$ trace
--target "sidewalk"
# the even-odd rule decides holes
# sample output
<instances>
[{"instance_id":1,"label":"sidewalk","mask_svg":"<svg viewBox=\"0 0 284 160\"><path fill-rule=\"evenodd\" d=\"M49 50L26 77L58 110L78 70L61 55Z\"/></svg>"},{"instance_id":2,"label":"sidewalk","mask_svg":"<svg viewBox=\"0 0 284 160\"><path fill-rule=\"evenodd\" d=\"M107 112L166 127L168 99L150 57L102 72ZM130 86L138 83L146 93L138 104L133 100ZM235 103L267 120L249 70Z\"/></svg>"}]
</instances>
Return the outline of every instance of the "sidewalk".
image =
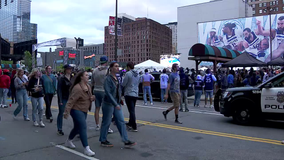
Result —
<instances>
[{"instance_id":1,"label":"sidewalk","mask_svg":"<svg viewBox=\"0 0 284 160\"><path fill-rule=\"evenodd\" d=\"M188 99L186 100L193 100L194 101L195 96L194 95L186 98ZM205 95L203 94L202 93L200 101L205 101ZM214 102L214 96L215 96L214 94L212 99Z\"/></svg>"}]
</instances>

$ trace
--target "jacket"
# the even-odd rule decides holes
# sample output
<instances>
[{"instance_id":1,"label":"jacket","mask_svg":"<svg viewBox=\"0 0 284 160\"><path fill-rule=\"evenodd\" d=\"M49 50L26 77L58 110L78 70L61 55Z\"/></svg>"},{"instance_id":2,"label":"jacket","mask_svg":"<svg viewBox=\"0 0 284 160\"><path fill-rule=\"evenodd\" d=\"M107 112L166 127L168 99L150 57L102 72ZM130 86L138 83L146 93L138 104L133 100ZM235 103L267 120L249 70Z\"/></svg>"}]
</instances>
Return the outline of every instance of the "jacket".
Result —
<instances>
[{"instance_id":1,"label":"jacket","mask_svg":"<svg viewBox=\"0 0 284 160\"><path fill-rule=\"evenodd\" d=\"M187 75L184 74L186 73L181 73L180 76L180 90L187 90L189 87L189 79Z\"/></svg>"},{"instance_id":2,"label":"jacket","mask_svg":"<svg viewBox=\"0 0 284 160\"><path fill-rule=\"evenodd\" d=\"M24 86L21 84L28 82L28 79L24 78L25 77L19 78L21 77L16 77L14 81L14 83L16 90L19 90L26 89L26 86Z\"/></svg>"},{"instance_id":3,"label":"jacket","mask_svg":"<svg viewBox=\"0 0 284 160\"><path fill-rule=\"evenodd\" d=\"M9 76L7 75L0 75L0 80L1 84L0 82L0 88L2 88L9 89L10 87L11 80Z\"/></svg>"},{"instance_id":4,"label":"jacket","mask_svg":"<svg viewBox=\"0 0 284 160\"><path fill-rule=\"evenodd\" d=\"M76 84L72 90L70 94L69 98L66 105L65 113L70 114L71 109L78 110L86 113L91 110L92 104L92 102L90 98L92 95L91 91L91 87L87 84L88 89L87 93L86 93L81 86L81 84Z\"/></svg>"},{"instance_id":5,"label":"jacket","mask_svg":"<svg viewBox=\"0 0 284 160\"><path fill-rule=\"evenodd\" d=\"M116 80L111 76L113 75L108 75L105 80L104 85L105 95L103 101L105 103L111 104L114 107L118 106L120 104L122 92L121 91L121 84L120 86L118 80Z\"/></svg>"},{"instance_id":6,"label":"jacket","mask_svg":"<svg viewBox=\"0 0 284 160\"><path fill-rule=\"evenodd\" d=\"M56 90L56 79L54 75L52 74L48 76L49 75L44 74L42 77L43 81L43 85L45 86L45 94L55 94Z\"/></svg>"},{"instance_id":7,"label":"jacket","mask_svg":"<svg viewBox=\"0 0 284 160\"><path fill-rule=\"evenodd\" d=\"M43 83L43 81L40 77L39 83L39 87L43 88L42 89L41 91L35 92L35 87L36 87L38 83L38 79L37 79L34 77L33 77L29 80L28 87L27 86L28 90L29 91L31 92L31 96L37 98L43 97L44 95L44 91L43 86L44 88Z\"/></svg>"},{"instance_id":8,"label":"jacket","mask_svg":"<svg viewBox=\"0 0 284 160\"><path fill-rule=\"evenodd\" d=\"M93 72L92 76L92 80L91 81L92 87L94 87L94 91L100 91L104 92L104 82L107 75L108 69L108 67L104 66L98 66Z\"/></svg>"},{"instance_id":9,"label":"jacket","mask_svg":"<svg viewBox=\"0 0 284 160\"><path fill-rule=\"evenodd\" d=\"M69 91L72 84L71 82L73 77L71 75L70 80L70 82L64 75L60 77L58 81L57 91L58 101L59 104L64 102L61 100L65 99L63 100L68 100L70 91Z\"/></svg>"},{"instance_id":10,"label":"jacket","mask_svg":"<svg viewBox=\"0 0 284 160\"><path fill-rule=\"evenodd\" d=\"M137 71L133 70L131 70L126 73L122 83L122 87L124 87L124 95L127 96L138 97L139 89L138 90L139 86L139 82L140 78Z\"/></svg>"}]
</instances>

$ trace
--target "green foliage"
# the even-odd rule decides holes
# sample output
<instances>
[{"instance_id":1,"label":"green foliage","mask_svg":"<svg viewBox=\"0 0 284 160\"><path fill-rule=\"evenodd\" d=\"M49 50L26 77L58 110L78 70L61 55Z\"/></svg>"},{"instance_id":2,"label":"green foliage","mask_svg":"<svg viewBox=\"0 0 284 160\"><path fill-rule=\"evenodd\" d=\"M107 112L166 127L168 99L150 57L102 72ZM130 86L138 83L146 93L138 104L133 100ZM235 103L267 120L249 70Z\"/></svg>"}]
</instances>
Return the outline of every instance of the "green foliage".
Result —
<instances>
[{"instance_id":1,"label":"green foliage","mask_svg":"<svg viewBox=\"0 0 284 160\"><path fill-rule=\"evenodd\" d=\"M56 72L63 72L64 70L63 66L65 65L61 64L60 65L56 67Z\"/></svg>"},{"instance_id":2,"label":"green foliage","mask_svg":"<svg viewBox=\"0 0 284 160\"><path fill-rule=\"evenodd\" d=\"M85 67L85 71L89 71L88 70L93 68L89 67Z\"/></svg>"},{"instance_id":3,"label":"green foliage","mask_svg":"<svg viewBox=\"0 0 284 160\"><path fill-rule=\"evenodd\" d=\"M32 56L30 52L29 51L25 51L24 54L25 54L23 63L25 64L25 67L30 73L32 69Z\"/></svg>"},{"instance_id":4,"label":"green foliage","mask_svg":"<svg viewBox=\"0 0 284 160\"><path fill-rule=\"evenodd\" d=\"M13 61L7 61L1 60L1 64L13 64Z\"/></svg>"}]
</instances>

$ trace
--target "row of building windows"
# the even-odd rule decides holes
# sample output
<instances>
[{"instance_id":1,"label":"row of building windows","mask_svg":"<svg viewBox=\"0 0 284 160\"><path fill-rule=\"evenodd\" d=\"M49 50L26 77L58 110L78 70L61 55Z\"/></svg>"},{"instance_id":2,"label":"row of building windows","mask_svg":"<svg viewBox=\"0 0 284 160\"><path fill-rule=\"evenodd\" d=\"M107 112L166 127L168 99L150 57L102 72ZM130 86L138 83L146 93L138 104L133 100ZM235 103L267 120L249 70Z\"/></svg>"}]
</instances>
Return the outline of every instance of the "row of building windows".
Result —
<instances>
[{"instance_id":1,"label":"row of building windows","mask_svg":"<svg viewBox=\"0 0 284 160\"><path fill-rule=\"evenodd\" d=\"M269 2L270 6L277 5L279 4L279 1L277 0L278 1L273 1ZM260 2L259 7L266 7L268 2L266 3L261 3ZM284 4L284 0L283 1L282 3Z\"/></svg>"},{"instance_id":2,"label":"row of building windows","mask_svg":"<svg viewBox=\"0 0 284 160\"><path fill-rule=\"evenodd\" d=\"M265 13L267 13L267 10L265 9L260 9L259 12L260 14ZM273 9L275 10L274 11L278 12L279 10L279 8L277 7ZM284 10L284 5L282 8L283 12ZM253 14L255 14L255 11L253 11Z\"/></svg>"}]
</instances>

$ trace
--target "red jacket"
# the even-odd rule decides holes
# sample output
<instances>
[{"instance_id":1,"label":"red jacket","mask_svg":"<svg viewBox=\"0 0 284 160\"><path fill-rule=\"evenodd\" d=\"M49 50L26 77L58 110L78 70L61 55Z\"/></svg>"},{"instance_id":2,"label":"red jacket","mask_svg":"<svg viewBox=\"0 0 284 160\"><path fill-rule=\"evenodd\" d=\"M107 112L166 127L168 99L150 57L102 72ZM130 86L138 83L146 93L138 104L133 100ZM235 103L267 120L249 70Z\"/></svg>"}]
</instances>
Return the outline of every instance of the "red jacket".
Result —
<instances>
[{"instance_id":1,"label":"red jacket","mask_svg":"<svg viewBox=\"0 0 284 160\"><path fill-rule=\"evenodd\" d=\"M11 81L10 77L7 75L0 75L0 88L2 88L9 89Z\"/></svg>"}]
</instances>

